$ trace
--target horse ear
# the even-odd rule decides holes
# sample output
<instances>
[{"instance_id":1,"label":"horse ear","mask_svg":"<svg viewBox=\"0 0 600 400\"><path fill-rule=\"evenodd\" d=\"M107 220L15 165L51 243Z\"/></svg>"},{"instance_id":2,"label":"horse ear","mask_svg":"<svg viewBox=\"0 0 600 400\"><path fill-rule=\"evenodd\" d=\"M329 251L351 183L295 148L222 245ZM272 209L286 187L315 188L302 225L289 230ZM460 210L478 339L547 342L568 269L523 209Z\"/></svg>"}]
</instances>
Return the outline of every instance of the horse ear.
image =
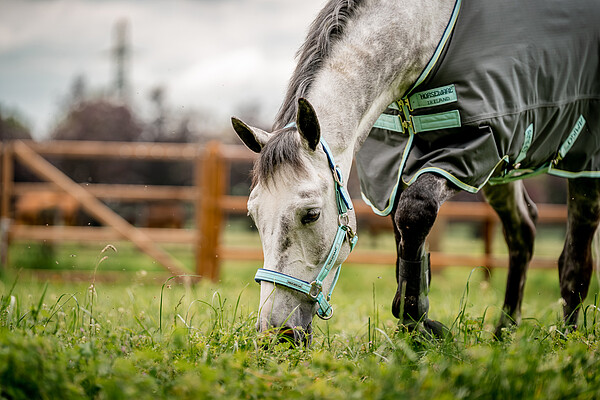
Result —
<instances>
[{"instance_id":1,"label":"horse ear","mask_svg":"<svg viewBox=\"0 0 600 400\"><path fill-rule=\"evenodd\" d=\"M298 131L303 139L306 141L311 150L315 151L320 141L320 128L317 116L315 111L311 104L305 98L300 98L298 101L297 125Z\"/></svg>"},{"instance_id":2,"label":"horse ear","mask_svg":"<svg viewBox=\"0 0 600 400\"><path fill-rule=\"evenodd\" d=\"M251 127L246 124L240 120L232 116L232 125L238 136L245 145L251 150L256 153L260 153L263 147L269 139L269 134L266 132L258 128Z\"/></svg>"}]
</instances>

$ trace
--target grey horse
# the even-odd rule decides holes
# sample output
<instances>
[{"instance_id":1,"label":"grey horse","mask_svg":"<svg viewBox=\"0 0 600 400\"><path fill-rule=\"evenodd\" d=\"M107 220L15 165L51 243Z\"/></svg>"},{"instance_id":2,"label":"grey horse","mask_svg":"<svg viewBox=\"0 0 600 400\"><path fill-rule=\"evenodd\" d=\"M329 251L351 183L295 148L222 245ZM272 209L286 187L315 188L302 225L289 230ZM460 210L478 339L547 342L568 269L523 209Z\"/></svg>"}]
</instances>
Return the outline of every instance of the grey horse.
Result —
<instances>
[{"instance_id":1,"label":"grey horse","mask_svg":"<svg viewBox=\"0 0 600 400\"><path fill-rule=\"evenodd\" d=\"M392 312L403 325L443 335L445 327L429 318L430 266L424 243L442 204L459 191L482 192L501 219L509 252L509 269L503 311L495 332L519 322L527 268L533 251L537 212L520 179L544 172L568 178L568 222L565 246L558 262L565 323L572 327L577 325L578 311L587 294L592 272L592 240L600 218L600 142L599 129L600 71L599 65L600 11L596 1L577 1L568 4L554 1L390 0L330 0L316 17L298 54L297 65L271 132L266 132L232 117L233 128L249 149L260 154L256 163L248 208L261 236L265 264L256 275L261 287L258 330L279 329L299 342L310 341L313 317L330 318L334 310L329 302L342 263L354 246L356 227L354 211L344 189L354 158L358 162L363 196L378 214L393 217L397 250L396 277L399 285L392 303Z\"/></svg>"}]
</instances>

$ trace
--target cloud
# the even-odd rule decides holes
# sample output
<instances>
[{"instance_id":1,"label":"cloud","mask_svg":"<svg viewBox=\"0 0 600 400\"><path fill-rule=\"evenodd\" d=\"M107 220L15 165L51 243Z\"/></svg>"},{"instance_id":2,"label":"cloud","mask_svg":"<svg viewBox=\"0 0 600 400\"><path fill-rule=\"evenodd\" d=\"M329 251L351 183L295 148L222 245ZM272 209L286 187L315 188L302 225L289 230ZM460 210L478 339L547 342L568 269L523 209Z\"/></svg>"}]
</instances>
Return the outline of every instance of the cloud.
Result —
<instances>
[{"instance_id":1,"label":"cloud","mask_svg":"<svg viewBox=\"0 0 600 400\"><path fill-rule=\"evenodd\" d=\"M283 59L274 60L257 47L235 49L210 60L200 61L190 66L181 76L173 78L171 87L173 97L205 109L213 108L219 110L219 114L227 116L235 112L239 105L259 101L272 118L284 93L287 79L293 68L293 62Z\"/></svg>"},{"instance_id":2,"label":"cloud","mask_svg":"<svg viewBox=\"0 0 600 400\"><path fill-rule=\"evenodd\" d=\"M106 88L112 80L113 70L110 51L113 44L114 26L119 19L127 19L132 47L129 72L135 102L147 102L147 96L152 87L162 85L167 88L168 100L175 105L195 106L210 109L216 114L229 115L241 103L257 101L271 119L277 108L294 64L293 55L303 39L310 22L325 0L304 0L300 2L276 0L176 0L170 1L148 0L144 1L128 0L54 0L43 1L1 0L0 5L0 104L7 104L18 108L33 121L36 136L42 136L48 132L58 112L59 99L66 95L73 79L82 73L93 88Z\"/></svg>"}]
</instances>

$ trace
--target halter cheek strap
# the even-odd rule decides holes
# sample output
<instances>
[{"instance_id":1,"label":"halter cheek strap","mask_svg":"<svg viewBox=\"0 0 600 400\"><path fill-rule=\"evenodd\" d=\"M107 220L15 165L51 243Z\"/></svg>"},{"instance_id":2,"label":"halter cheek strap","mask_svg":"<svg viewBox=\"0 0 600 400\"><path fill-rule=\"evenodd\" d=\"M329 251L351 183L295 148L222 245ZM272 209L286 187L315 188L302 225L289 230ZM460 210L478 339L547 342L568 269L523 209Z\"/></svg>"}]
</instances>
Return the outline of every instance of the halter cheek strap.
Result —
<instances>
[{"instance_id":1,"label":"halter cheek strap","mask_svg":"<svg viewBox=\"0 0 600 400\"><path fill-rule=\"evenodd\" d=\"M338 228L330 251L319 273L313 282L309 282L275 271L259 268L254 278L256 282L266 281L298 291L307 295L310 299L318 304L317 315L323 319L330 319L333 314L333 309L329 302L333 291L340 275L341 265L337 270L328 293L324 295L322 287L323 283L336 263L344 241L348 240L351 252L357 243L358 237L353 231L349 224L348 211L353 209L351 199L343 184L343 177L340 168L335 164L333 156L326 142L321 138L320 143L327 157L329 167L332 173L335 184L336 202L338 210Z\"/></svg>"}]
</instances>

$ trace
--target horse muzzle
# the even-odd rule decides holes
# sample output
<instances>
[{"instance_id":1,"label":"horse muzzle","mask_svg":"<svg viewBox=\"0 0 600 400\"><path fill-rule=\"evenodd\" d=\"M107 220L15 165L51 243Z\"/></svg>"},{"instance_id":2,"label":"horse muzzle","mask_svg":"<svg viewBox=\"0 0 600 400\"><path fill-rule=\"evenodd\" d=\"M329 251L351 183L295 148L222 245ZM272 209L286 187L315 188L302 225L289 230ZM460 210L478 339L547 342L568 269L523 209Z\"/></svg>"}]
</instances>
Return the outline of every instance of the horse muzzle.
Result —
<instances>
[{"instance_id":1,"label":"horse muzzle","mask_svg":"<svg viewBox=\"0 0 600 400\"><path fill-rule=\"evenodd\" d=\"M263 321L259 321L257 324L257 330L268 338L272 338L275 334L277 337L277 342L282 343L292 343L297 346L303 345L309 347L312 341L313 330L311 321L304 327L298 325L294 326L291 324L285 324L282 326L272 325Z\"/></svg>"}]
</instances>

